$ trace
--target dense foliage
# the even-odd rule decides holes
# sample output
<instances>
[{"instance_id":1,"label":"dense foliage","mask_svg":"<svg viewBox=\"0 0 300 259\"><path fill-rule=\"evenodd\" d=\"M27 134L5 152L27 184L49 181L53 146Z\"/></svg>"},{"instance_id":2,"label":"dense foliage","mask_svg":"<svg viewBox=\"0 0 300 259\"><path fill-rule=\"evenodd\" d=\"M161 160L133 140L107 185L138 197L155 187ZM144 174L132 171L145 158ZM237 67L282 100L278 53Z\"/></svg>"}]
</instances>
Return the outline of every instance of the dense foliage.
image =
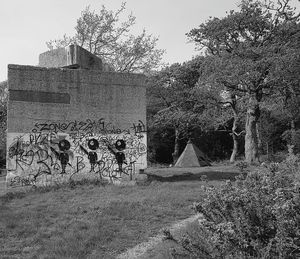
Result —
<instances>
[{"instance_id":1,"label":"dense foliage","mask_svg":"<svg viewBox=\"0 0 300 259\"><path fill-rule=\"evenodd\" d=\"M300 66L300 11L292 7L292 0L269 1L245 0L240 3L238 10L228 12L226 16L222 18L213 17L198 27L191 30L187 35L205 55L181 64L174 64L159 72L155 77L156 85L152 83L148 98L156 100L156 114L152 109L154 122L158 123L159 127L172 127L175 136L174 140L173 157L176 161L178 146L178 138L192 135L196 136L196 140L212 131L227 131L232 137L232 142L229 147L232 151L229 161L233 162L240 151L244 152L245 158L248 163L257 163L262 161L261 155L266 154L270 158L272 154L283 149L285 144L293 144L297 153L299 144L299 126L300 122L299 113L300 93L299 88L300 76L299 72ZM150 127L155 130L155 123L149 122ZM239 147L244 143L244 148ZM212 142L211 147L216 143Z\"/></svg>"},{"instance_id":2,"label":"dense foliage","mask_svg":"<svg viewBox=\"0 0 300 259\"><path fill-rule=\"evenodd\" d=\"M208 187L205 188L206 198L200 202L194 205L196 211L203 214L203 218L193 226L193 230L186 235L180 240L176 240L186 252L194 258L300 258L300 157L295 156L290 148L290 154L284 162L268 164L254 172L249 173L244 180L241 176L235 183L229 182L220 188Z\"/></svg>"},{"instance_id":3,"label":"dense foliage","mask_svg":"<svg viewBox=\"0 0 300 259\"><path fill-rule=\"evenodd\" d=\"M299 84L299 77L290 75L289 66L296 67L299 57L299 46L300 30L299 17L291 6L289 0L275 1L260 1L246 0L241 2L238 11L231 11L225 18L212 18L189 32L188 35L199 47L205 48L208 54L218 60L218 69L215 75L215 80L229 91L233 91L234 93L247 99L246 106L245 141L245 157L248 163L257 162L259 157L259 142L257 131L261 110L261 103L267 98L274 95L282 95L281 91L285 91L289 95L296 98L288 98L292 101L299 98L292 90ZM289 60L290 66L283 65ZM277 71L284 71L280 73Z\"/></svg>"},{"instance_id":4,"label":"dense foliage","mask_svg":"<svg viewBox=\"0 0 300 259\"><path fill-rule=\"evenodd\" d=\"M5 81L0 83L0 168L4 168L6 165L6 141L7 123L7 100L8 96L7 81Z\"/></svg>"}]
</instances>

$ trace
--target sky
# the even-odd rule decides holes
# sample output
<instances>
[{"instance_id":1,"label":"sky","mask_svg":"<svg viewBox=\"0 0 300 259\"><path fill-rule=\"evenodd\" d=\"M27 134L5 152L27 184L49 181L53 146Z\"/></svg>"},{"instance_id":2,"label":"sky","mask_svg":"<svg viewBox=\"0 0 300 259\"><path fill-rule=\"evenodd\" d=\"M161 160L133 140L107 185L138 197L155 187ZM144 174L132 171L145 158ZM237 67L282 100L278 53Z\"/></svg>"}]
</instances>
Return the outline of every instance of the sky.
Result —
<instances>
[{"instance_id":1,"label":"sky","mask_svg":"<svg viewBox=\"0 0 300 259\"><path fill-rule=\"evenodd\" d=\"M7 64L37 65L39 54L47 51L46 42L50 40L60 38L65 34L73 36L75 32L74 28L82 10L89 5L92 10L100 10L103 4L108 10L116 10L120 7L122 2L126 2L126 8L123 18L131 12L136 18L136 23L132 31L133 34L139 34L144 28L147 33L159 37L158 48L167 50L162 61L171 64L177 62L181 63L190 59L200 53L195 48L194 43L189 43L185 34L207 20L210 16L215 17L222 17L226 15L226 11L236 9L239 0L126 0L39 0L0 0L0 82L7 79Z\"/></svg>"}]
</instances>

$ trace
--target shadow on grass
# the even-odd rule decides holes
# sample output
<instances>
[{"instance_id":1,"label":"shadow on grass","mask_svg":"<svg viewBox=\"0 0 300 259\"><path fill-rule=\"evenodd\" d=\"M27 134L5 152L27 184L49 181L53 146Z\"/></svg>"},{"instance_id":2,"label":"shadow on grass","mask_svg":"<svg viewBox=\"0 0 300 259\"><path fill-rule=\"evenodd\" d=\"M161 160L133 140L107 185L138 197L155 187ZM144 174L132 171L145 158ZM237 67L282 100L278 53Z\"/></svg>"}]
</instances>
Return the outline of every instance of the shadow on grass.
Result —
<instances>
[{"instance_id":1,"label":"shadow on grass","mask_svg":"<svg viewBox=\"0 0 300 259\"><path fill-rule=\"evenodd\" d=\"M170 182L183 181L201 181L206 180L210 181L217 180L235 180L238 175L239 177L240 173L236 173L222 172L215 171L213 172L212 172L190 173L186 172L179 175L165 176L163 176L155 174L147 173L148 179L150 181Z\"/></svg>"},{"instance_id":2,"label":"shadow on grass","mask_svg":"<svg viewBox=\"0 0 300 259\"><path fill-rule=\"evenodd\" d=\"M2 195L0 195L0 202L8 202L11 200L16 199L20 199L24 198L27 194L32 193L45 193L53 191L55 191L66 188L70 189L74 189L78 186L83 186L87 185L92 186L100 186L104 187L110 183L106 180L102 179L84 179L76 181L72 180L71 180L58 184L49 185L45 186L39 186L33 185L27 186L23 186L18 189L12 189Z\"/></svg>"}]
</instances>

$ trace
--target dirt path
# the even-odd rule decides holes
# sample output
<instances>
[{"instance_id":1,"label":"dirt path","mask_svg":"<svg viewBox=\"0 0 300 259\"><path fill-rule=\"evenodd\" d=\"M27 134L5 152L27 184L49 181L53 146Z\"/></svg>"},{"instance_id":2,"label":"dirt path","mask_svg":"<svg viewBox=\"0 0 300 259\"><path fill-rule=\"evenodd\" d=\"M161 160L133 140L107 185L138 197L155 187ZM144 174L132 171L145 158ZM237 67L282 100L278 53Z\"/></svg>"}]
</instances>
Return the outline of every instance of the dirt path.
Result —
<instances>
[{"instance_id":1,"label":"dirt path","mask_svg":"<svg viewBox=\"0 0 300 259\"><path fill-rule=\"evenodd\" d=\"M155 250L161 250L161 248L163 240L163 236L164 235L160 234L158 236L152 237L146 242L141 243L134 247L121 254L116 257L118 259L138 259L155 258L157 259L162 258L166 258L165 255L160 255L159 253L155 253ZM193 216L184 220L174 223L169 229L172 235L173 234L183 231L189 223L191 223L202 217L202 215L201 214L197 214Z\"/></svg>"}]
</instances>

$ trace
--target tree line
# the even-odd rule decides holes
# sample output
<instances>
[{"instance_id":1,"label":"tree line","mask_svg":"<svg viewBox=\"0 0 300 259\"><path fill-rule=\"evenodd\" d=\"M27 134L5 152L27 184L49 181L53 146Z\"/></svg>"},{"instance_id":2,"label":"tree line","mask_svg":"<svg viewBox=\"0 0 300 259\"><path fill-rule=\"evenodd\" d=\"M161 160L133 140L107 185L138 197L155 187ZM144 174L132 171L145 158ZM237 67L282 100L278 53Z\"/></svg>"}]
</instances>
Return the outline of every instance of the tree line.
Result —
<instances>
[{"instance_id":1,"label":"tree line","mask_svg":"<svg viewBox=\"0 0 300 259\"><path fill-rule=\"evenodd\" d=\"M260 154L270 154L283 149L285 144L294 145L294 151L298 151L300 146L300 133L299 129L300 115L300 87L299 83L300 59L300 34L299 13L289 0L271 1L260 1L244 0L239 5L237 11L229 11L224 18L212 18L187 33L189 40L195 43L202 55L182 64L173 64L167 67L151 76L149 88L149 126L152 130L160 131L173 139L173 163L178 158L180 151L180 139L193 138L197 141L213 134L217 136L208 143L203 143L208 152L220 147L216 143L221 132L225 132L232 137L231 144L223 134L221 143L227 149L232 149L231 154L221 154L217 152L215 158L229 158L230 162L234 162L238 153L243 151L246 162L251 163L256 163L260 161Z\"/></svg>"}]
</instances>

